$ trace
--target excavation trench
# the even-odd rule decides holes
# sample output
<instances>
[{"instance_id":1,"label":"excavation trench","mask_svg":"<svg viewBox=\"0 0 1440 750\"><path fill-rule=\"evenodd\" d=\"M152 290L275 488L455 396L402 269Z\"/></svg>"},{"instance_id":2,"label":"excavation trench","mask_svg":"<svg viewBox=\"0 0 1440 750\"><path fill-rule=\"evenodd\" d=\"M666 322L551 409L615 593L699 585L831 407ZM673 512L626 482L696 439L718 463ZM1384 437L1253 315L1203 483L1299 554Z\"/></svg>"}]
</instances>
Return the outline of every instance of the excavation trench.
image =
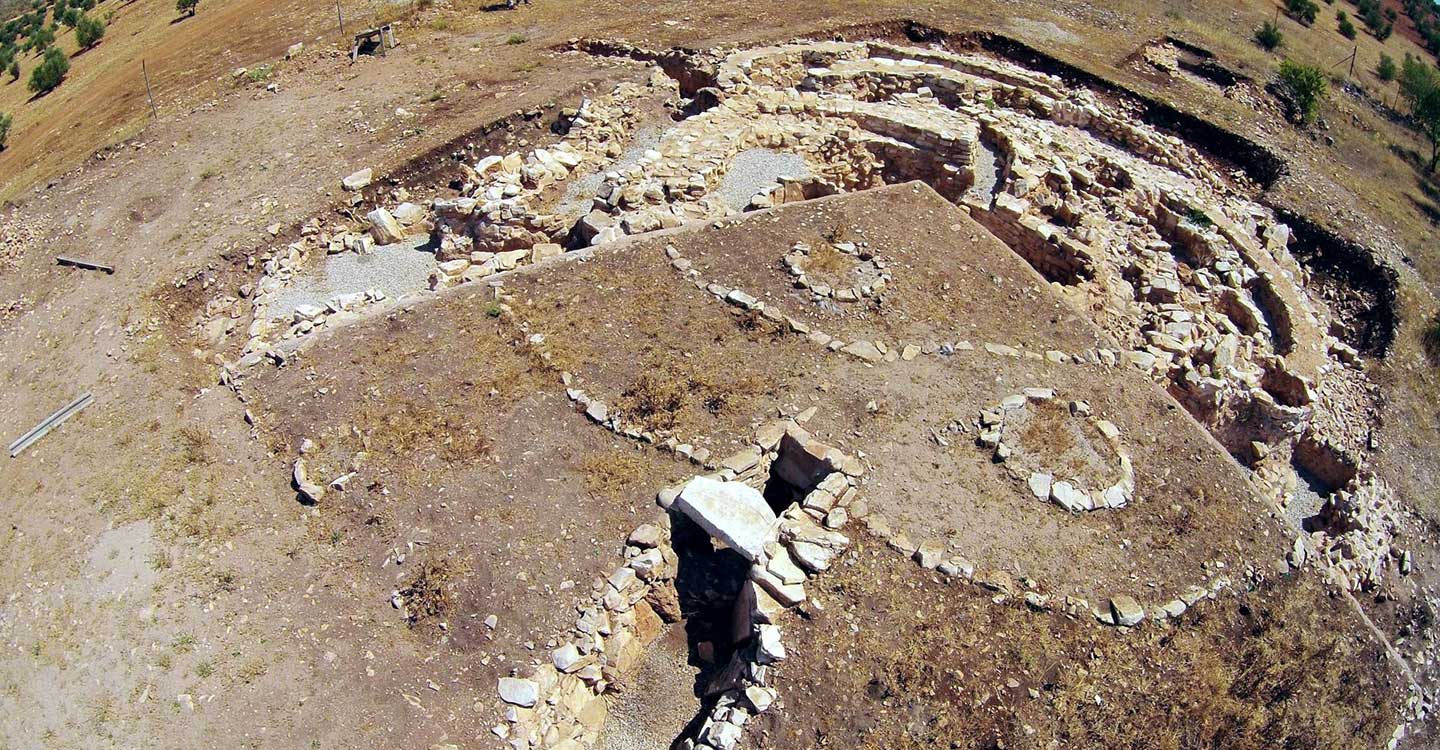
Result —
<instances>
[{"instance_id":1,"label":"excavation trench","mask_svg":"<svg viewBox=\"0 0 1440 750\"><path fill-rule=\"evenodd\" d=\"M1112 257L1129 264L1120 243L1139 249L1142 261L1164 239L1173 257L1139 274L1137 266L1119 268L1145 308L1136 330L1161 334L1160 325L1185 329L1185 322L1161 319L1162 308L1182 302L1175 277L1214 267L1212 278L1248 261L1231 224L1217 234L1173 187L1151 185L1148 178L1184 159L1202 171L1193 151L1171 151L1153 136L1142 134L1142 148L1119 148L1129 127L1121 114L1074 119L1072 113L1038 110L1016 91L1050 91L1054 81L1027 77L1033 69L1129 99L1206 153L1223 144L1223 156L1262 171L1271 155L1255 155L1247 141L1011 40L988 32L954 36L914 23L867 27L865 35L924 41L964 52L959 57L930 50L909 51L884 45L822 45L816 50L779 47L774 60L757 56L761 86L796 87L815 103L802 106L763 100L753 106L779 123L770 132L751 125L756 113L727 114L730 102L665 128L663 115L625 126L597 141L604 147L538 185L520 206L479 217L480 209L506 202L476 166L447 184L476 183L455 194L472 206L437 220L431 238L441 261L461 265L551 242L573 249L728 213L919 179L966 210L1049 281L1069 285L1109 283L1098 274ZM1365 248L1325 231L1312 221L1280 209L1277 217L1292 226L1296 253L1336 316L1335 335L1362 352L1382 354L1394 336L1394 275ZM1219 328L1257 339L1282 358L1297 349L1289 289L1277 293L1275 273L1262 268L1201 298L1228 318ZM742 79L751 57L723 58L691 50L650 51L620 42L582 40L566 46L569 50L656 64L675 80L682 97ZM400 182L447 180L492 144L506 143L515 131L563 124L552 109L518 114L432 152L401 173ZM1305 386L1283 367L1263 362L1259 384L1280 407L1297 410L1309 405ZM1104 198L1129 195L1138 222L1107 216L1119 230L1092 246L1081 221L1104 209ZM1093 171L1088 177L1041 153L1027 128L1052 128L1048 136ZM964 94L963 77L990 78L1002 98ZM664 99L667 112L676 112L675 88L660 85L642 96ZM1211 424L1233 438L1242 455L1247 449L1238 425ZM835 108L829 86L855 95L857 104ZM525 167L526 185L544 166L533 162ZM1202 419L1208 406L1181 396ZM729 139L712 132L717 117Z\"/></svg>"},{"instance_id":2,"label":"excavation trench","mask_svg":"<svg viewBox=\"0 0 1440 750\"><path fill-rule=\"evenodd\" d=\"M1398 274L1378 258L1375 252L1322 226L1312 219L1281 206L1272 206L1278 217L1290 227L1293 239L1289 250L1311 275L1309 285L1334 313L1335 323L1330 333L1359 352L1375 357L1384 357L1393 343L1399 323L1397 302Z\"/></svg>"},{"instance_id":3,"label":"excavation trench","mask_svg":"<svg viewBox=\"0 0 1440 750\"><path fill-rule=\"evenodd\" d=\"M651 645L635 670L623 679L612 697L610 715L597 741L596 748L620 750L638 747L679 747L688 739L695 739L724 696L754 679L757 672L753 625L749 612L753 605L741 592L750 578L751 563L736 550L730 549L681 511L670 512L671 544L678 561L674 590L679 615ZM779 516L795 508L831 470L787 436L764 472L744 479L744 483L761 491L766 503Z\"/></svg>"},{"instance_id":4,"label":"excavation trench","mask_svg":"<svg viewBox=\"0 0 1440 750\"><path fill-rule=\"evenodd\" d=\"M692 727L707 715L713 700L707 693L709 685L731 657L733 650L733 612L750 564L738 552L716 545L707 532L682 514L671 513L671 544L678 560L674 589L678 619L667 624L633 673L626 677L611 699L610 715L596 744L596 748L620 750L639 747L670 748L679 737L693 735Z\"/></svg>"},{"instance_id":5,"label":"excavation trench","mask_svg":"<svg viewBox=\"0 0 1440 750\"><path fill-rule=\"evenodd\" d=\"M657 65L668 76L677 82L682 97L693 98L704 89L713 89L717 83L714 63L704 51L681 48L673 48L666 50L652 50L623 42L610 40L580 39L554 48L563 51L576 51L599 57L623 58Z\"/></svg>"}]
</instances>

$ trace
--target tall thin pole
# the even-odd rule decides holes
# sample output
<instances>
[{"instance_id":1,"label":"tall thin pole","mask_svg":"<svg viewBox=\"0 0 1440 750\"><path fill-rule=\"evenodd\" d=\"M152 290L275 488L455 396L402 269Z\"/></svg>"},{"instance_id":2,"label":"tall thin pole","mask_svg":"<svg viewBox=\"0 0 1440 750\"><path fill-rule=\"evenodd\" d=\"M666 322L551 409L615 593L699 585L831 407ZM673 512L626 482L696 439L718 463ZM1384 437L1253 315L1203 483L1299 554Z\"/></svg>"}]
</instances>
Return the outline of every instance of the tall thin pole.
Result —
<instances>
[{"instance_id":1,"label":"tall thin pole","mask_svg":"<svg viewBox=\"0 0 1440 750\"><path fill-rule=\"evenodd\" d=\"M342 36L344 35L343 14L340 0L336 0L337 16L339 24L339 29Z\"/></svg>"},{"instance_id":2,"label":"tall thin pole","mask_svg":"<svg viewBox=\"0 0 1440 750\"><path fill-rule=\"evenodd\" d=\"M1353 80L1354 77L1354 71L1356 60L1358 56L1358 44L1352 53L1350 62L1349 75Z\"/></svg>"},{"instance_id":3,"label":"tall thin pole","mask_svg":"<svg viewBox=\"0 0 1440 750\"><path fill-rule=\"evenodd\" d=\"M148 75L148 69L143 58L142 61L142 73L146 88L147 96L152 112L152 117L158 121L158 112L154 100L150 82Z\"/></svg>"}]
</instances>

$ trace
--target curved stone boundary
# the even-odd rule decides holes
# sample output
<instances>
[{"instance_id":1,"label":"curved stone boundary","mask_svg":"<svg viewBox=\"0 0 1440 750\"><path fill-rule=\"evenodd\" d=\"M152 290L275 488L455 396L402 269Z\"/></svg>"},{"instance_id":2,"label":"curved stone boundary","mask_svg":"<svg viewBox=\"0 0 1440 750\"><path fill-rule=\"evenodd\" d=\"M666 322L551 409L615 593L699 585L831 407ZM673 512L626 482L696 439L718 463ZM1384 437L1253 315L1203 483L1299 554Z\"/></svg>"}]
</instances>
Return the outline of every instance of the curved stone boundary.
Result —
<instances>
[{"instance_id":1,"label":"curved stone boundary","mask_svg":"<svg viewBox=\"0 0 1440 750\"><path fill-rule=\"evenodd\" d=\"M1016 581L1003 567L980 568L961 555L951 555L943 540L931 539L916 544L903 532L894 530L883 513L871 513L862 517L867 529L891 548L911 559L924 570L937 572L949 578L959 578L994 592L994 601L999 604L1019 595L1028 607L1037 611L1059 611L1073 617L1092 616L1099 623L1111 626L1134 627L1147 620L1158 621L1177 617L1206 600L1212 599L1233 585L1228 577L1220 576L1209 581L1208 585L1189 585L1175 597L1163 603L1150 598L1145 605L1132 594L1118 593L1097 606L1081 596L1045 594L1033 580Z\"/></svg>"},{"instance_id":2,"label":"curved stone boundary","mask_svg":"<svg viewBox=\"0 0 1440 750\"><path fill-rule=\"evenodd\" d=\"M869 283L838 288L814 281L805 266L805 261L814 249L806 242L796 242L783 259L795 287L809 291L817 299L832 299L837 302L851 303L881 294L891 279L891 274L885 271L885 261L871 254L862 243L858 246L854 243L841 241L830 244L836 252L858 259L861 271L868 266L874 279Z\"/></svg>"},{"instance_id":3,"label":"curved stone boundary","mask_svg":"<svg viewBox=\"0 0 1440 750\"><path fill-rule=\"evenodd\" d=\"M805 337L810 342L829 351L847 354L871 365L901 361L912 361L919 356L951 356L961 352L981 351L995 357L1041 361L1053 364L1091 365L1109 367L1131 366L1153 377L1163 363L1148 351L1140 350L1131 351L1099 347L1071 353L1059 350L1031 351L1022 346L991 342L981 342L978 348L968 340L913 342L900 341L892 345L878 339L856 339L849 342L815 328L740 288L706 280L687 258L673 245L663 247L672 269L695 286L720 301L760 315L773 323L784 326L789 333Z\"/></svg>"}]
</instances>

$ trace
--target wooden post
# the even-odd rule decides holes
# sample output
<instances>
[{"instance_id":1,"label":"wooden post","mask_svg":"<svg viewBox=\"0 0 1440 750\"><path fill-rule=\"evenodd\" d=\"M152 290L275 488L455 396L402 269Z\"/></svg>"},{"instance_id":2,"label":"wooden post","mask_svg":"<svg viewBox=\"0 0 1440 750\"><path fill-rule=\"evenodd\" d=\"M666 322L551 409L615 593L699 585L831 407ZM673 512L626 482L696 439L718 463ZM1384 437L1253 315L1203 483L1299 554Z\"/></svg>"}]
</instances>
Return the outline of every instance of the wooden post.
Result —
<instances>
[{"instance_id":1,"label":"wooden post","mask_svg":"<svg viewBox=\"0 0 1440 750\"><path fill-rule=\"evenodd\" d=\"M1355 65L1358 55L1358 45L1356 45L1352 54L1350 62L1349 74L1350 78L1354 79L1354 71Z\"/></svg>"},{"instance_id":2,"label":"wooden post","mask_svg":"<svg viewBox=\"0 0 1440 750\"><path fill-rule=\"evenodd\" d=\"M148 76L148 69L143 58L142 61L142 73L146 88L147 96L152 112L152 118L158 121L158 112L153 98L153 94Z\"/></svg>"},{"instance_id":3,"label":"wooden post","mask_svg":"<svg viewBox=\"0 0 1440 750\"><path fill-rule=\"evenodd\" d=\"M343 14L340 0L336 0L337 16L339 24L339 29L342 36L345 34L343 22Z\"/></svg>"}]
</instances>

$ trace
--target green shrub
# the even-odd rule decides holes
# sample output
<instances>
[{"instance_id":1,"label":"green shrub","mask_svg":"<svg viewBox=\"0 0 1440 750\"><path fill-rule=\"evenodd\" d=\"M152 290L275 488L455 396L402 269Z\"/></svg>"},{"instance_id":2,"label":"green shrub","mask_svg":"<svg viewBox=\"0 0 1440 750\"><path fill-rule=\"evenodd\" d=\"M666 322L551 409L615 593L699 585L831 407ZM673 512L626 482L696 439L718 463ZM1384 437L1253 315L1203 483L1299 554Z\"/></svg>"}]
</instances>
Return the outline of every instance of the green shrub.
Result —
<instances>
[{"instance_id":1,"label":"green shrub","mask_svg":"<svg viewBox=\"0 0 1440 750\"><path fill-rule=\"evenodd\" d=\"M7 71L11 78L11 83L20 77L20 70L18 61L12 60L8 66Z\"/></svg>"},{"instance_id":2,"label":"green shrub","mask_svg":"<svg viewBox=\"0 0 1440 750\"><path fill-rule=\"evenodd\" d=\"M26 48L38 54L52 46L55 40L55 34L53 29L47 26L42 25L30 33Z\"/></svg>"},{"instance_id":3,"label":"green shrub","mask_svg":"<svg viewBox=\"0 0 1440 750\"><path fill-rule=\"evenodd\" d=\"M1427 169L1432 172L1440 162L1440 70L1406 53L1399 75L1400 92L1409 107L1412 120L1431 143L1432 153Z\"/></svg>"},{"instance_id":4,"label":"green shrub","mask_svg":"<svg viewBox=\"0 0 1440 750\"><path fill-rule=\"evenodd\" d=\"M1392 9L1383 9L1379 0L1357 0L1356 6L1362 20L1370 32L1379 40L1384 41L1393 33L1393 23L1399 15Z\"/></svg>"},{"instance_id":5,"label":"green shrub","mask_svg":"<svg viewBox=\"0 0 1440 750\"><path fill-rule=\"evenodd\" d=\"M1358 32L1356 27L1344 11L1338 11L1337 16L1339 33L1349 39L1355 39Z\"/></svg>"},{"instance_id":6,"label":"green shrub","mask_svg":"<svg viewBox=\"0 0 1440 750\"><path fill-rule=\"evenodd\" d=\"M1319 12L1319 5L1312 0L1286 0L1286 13L1298 21L1308 26L1313 24Z\"/></svg>"},{"instance_id":7,"label":"green shrub","mask_svg":"<svg viewBox=\"0 0 1440 750\"><path fill-rule=\"evenodd\" d=\"M518 45L526 43L528 40L524 35L518 34L513 34L506 39L506 45Z\"/></svg>"},{"instance_id":8,"label":"green shrub","mask_svg":"<svg viewBox=\"0 0 1440 750\"><path fill-rule=\"evenodd\" d=\"M1277 24L1271 21L1265 21L1260 28L1255 31L1254 40L1263 48L1269 51L1272 51L1282 46L1284 42L1283 34L1280 30Z\"/></svg>"},{"instance_id":9,"label":"green shrub","mask_svg":"<svg viewBox=\"0 0 1440 750\"><path fill-rule=\"evenodd\" d=\"M1306 65L1287 59L1281 62L1279 72L1280 80L1293 97L1301 115L1302 122L1308 125L1313 122L1318 115L1320 102L1327 96L1328 86L1324 71L1315 66Z\"/></svg>"},{"instance_id":10,"label":"green shrub","mask_svg":"<svg viewBox=\"0 0 1440 750\"><path fill-rule=\"evenodd\" d=\"M254 68L247 70L245 76L252 82L260 82L269 78L273 71L272 67L268 65L261 65Z\"/></svg>"},{"instance_id":11,"label":"green shrub","mask_svg":"<svg viewBox=\"0 0 1440 750\"><path fill-rule=\"evenodd\" d=\"M12 124L12 116L6 113L0 113L0 150L4 150L8 139L8 135Z\"/></svg>"},{"instance_id":12,"label":"green shrub","mask_svg":"<svg viewBox=\"0 0 1440 750\"><path fill-rule=\"evenodd\" d=\"M1376 69L1377 76L1383 81L1389 82L1395 80L1398 75L1398 67L1394 59L1387 54L1381 53L1379 62Z\"/></svg>"},{"instance_id":13,"label":"green shrub","mask_svg":"<svg viewBox=\"0 0 1440 750\"><path fill-rule=\"evenodd\" d=\"M103 22L96 18L82 13L75 26L76 40L80 47L84 49L90 49L98 43L105 33L105 26Z\"/></svg>"},{"instance_id":14,"label":"green shrub","mask_svg":"<svg viewBox=\"0 0 1440 750\"><path fill-rule=\"evenodd\" d=\"M28 85L30 90L38 94L48 93L59 85L71 66L68 57L58 49L51 47L45 51L42 61L36 68L32 70Z\"/></svg>"},{"instance_id":15,"label":"green shrub","mask_svg":"<svg viewBox=\"0 0 1440 750\"><path fill-rule=\"evenodd\" d=\"M176 8L178 12L186 13L189 16L194 16L197 9L199 0L177 0L176 4Z\"/></svg>"}]
</instances>

